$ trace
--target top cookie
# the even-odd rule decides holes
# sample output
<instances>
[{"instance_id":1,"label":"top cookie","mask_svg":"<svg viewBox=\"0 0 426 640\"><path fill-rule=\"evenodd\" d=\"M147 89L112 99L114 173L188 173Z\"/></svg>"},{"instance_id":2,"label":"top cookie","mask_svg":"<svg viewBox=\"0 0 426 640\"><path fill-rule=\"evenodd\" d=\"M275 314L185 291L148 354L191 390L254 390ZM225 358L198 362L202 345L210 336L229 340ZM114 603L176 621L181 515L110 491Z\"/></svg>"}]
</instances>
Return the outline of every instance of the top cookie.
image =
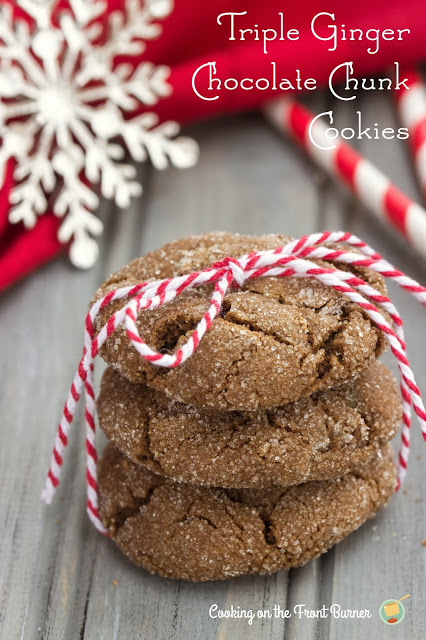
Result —
<instances>
[{"instance_id":1,"label":"top cookie","mask_svg":"<svg viewBox=\"0 0 426 640\"><path fill-rule=\"evenodd\" d=\"M319 390L334 387L357 376L368 367L385 348L385 341L379 330L359 308L346 297L318 281L305 278L287 278L265 277L244 283L243 289L233 289L226 295L221 313L214 321L194 354L184 363L171 370L148 363L136 352L121 327L108 340L100 351L103 358L130 381L145 383L179 400L195 406L225 410L254 410L270 408L288 403ZM227 256L239 257L253 250L273 249L289 242L291 237L280 235L246 236L221 232L212 232L180 239L135 260L111 276L96 293L94 300L117 288L148 280L168 278L200 270ZM186 290L175 300L156 309L140 312L137 323L140 334L153 349L172 352L186 340L208 307L212 287L206 286L200 289ZM382 277L369 269L350 269L381 292L387 293ZM96 330L100 329L111 314L125 304L126 299L111 304L101 311L96 320ZM346 266L339 264L339 268L348 270Z\"/></svg>"}]
</instances>

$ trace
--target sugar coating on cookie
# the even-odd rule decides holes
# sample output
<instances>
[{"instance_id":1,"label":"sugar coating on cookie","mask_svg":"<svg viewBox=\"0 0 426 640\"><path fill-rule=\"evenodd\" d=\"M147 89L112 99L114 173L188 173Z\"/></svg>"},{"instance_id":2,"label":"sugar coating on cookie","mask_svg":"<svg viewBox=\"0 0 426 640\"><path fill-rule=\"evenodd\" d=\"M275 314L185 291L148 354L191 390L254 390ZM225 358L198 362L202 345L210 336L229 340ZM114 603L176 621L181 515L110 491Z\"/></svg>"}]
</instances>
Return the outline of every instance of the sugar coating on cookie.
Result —
<instances>
[{"instance_id":1,"label":"sugar coating on cookie","mask_svg":"<svg viewBox=\"0 0 426 640\"><path fill-rule=\"evenodd\" d=\"M101 356L122 375L135 382L142 382L176 399L196 406L218 410L255 410L276 407L309 395L319 390L333 387L353 378L369 367L385 348L385 339L378 329L358 306L346 297L316 280L304 278L282 278L266 277L246 282L241 290L233 289L228 291L220 314L202 340L196 352L184 363L171 370L148 363L136 352L122 328L117 329L100 350ZM273 249L289 242L291 238L280 235L247 236L220 232L214 232L182 238L135 260L110 277L100 288L95 296L95 301L115 288L132 285L139 282L176 276L199 270L227 256L239 257L253 250ZM186 290L173 301L156 309L140 312L137 323L141 335L152 348L171 353L187 339L208 307L211 294L211 285L200 289ZM351 267L352 271L382 293L386 292L383 278L371 270ZM100 329L110 315L124 304L122 299L102 309L96 320L96 330ZM340 269L348 270L348 266L337 264Z\"/></svg>"},{"instance_id":2,"label":"sugar coating on cookie","mask_svg":"<svg viewBox=\"0 0 426 640\"><path fill-rule=\"evenodd\" d=\"M311 480L321 480L340 476L368 461L379 449L395 435L401 419L401 406L397 385L391 373L383 364L376 362L356 380L335 389L326 390L275 409L253 412L209 412L170 399L162 393L145 385L132 383L110 368L105 371L97 404L100 427L121 452L134 461L143 464L160 475L182 482L223 487L260 488L274 485L287 486Z\"/></svg>"},{"instance_id":3,"label":"sugar coating on cookie","mask_svg":"<svg viewBox=\"0 0 426 640\"><path fill-rule=\"evenodd\" d=\"M111 443L105 450L98 465L100 513L112 539L131 560L151 572L172 578L200 581L222 579L245 574L265 574L302 565L324 552L373 516L388 500L394 491L396 479L391 447L387 445L366 465L337 479L307 483L285 489L276 487L260 490L210 488L178 483L164 478L126 459Z\"/></svg>"}]
</instances>

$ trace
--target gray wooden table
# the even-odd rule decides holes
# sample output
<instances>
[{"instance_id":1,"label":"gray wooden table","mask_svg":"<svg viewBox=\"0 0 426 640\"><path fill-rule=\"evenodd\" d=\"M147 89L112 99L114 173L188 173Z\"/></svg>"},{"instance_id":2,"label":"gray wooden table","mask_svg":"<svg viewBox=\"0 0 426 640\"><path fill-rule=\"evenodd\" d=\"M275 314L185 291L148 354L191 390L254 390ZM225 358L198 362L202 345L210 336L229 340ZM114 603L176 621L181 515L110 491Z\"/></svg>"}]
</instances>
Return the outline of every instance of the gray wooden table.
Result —
<instances>
[{"instance_id":1,"label":"gray wooden table","mask_svg":"<svg viewBox=\"0 0 426 640\"><path fill-rule=\"evenodd\" d=\"M144 639L155 640L283 638L287 639L426 638L425 570L426 548L420 544L426 536L426 497L424 465L426 447L415 425L409 472L404 488L379 515L322 557L297 570L266 577L252 577L205 584L187 584L153 576L132 566L110 541L97 534L85 515L84 440L80 407L58 498L48 508L39 500L56 426L80 353L83 321L90 296L107 275L131 259L179 236L215 229L252 233L281 232L296 236L313 231L342 228L356 232L410 275L426 283L426 263L394 237L304 158L292 145L284 141L255 113L194 126L190 132L201 144L201 160L196 168L183 172L171 169L161 173L142 166L139 174L145 186L144 195L125 212L105 202L101 214L106 226L99 263L89 272L76 271L61 257L4 294L0 302L1 345L0 456L0 637L5 640ZM210 605L248 609L292 608L300 602L312 609L337 602L344 608L371 609L371 620L291 619L254 620L251 626L244 620L222 620L209 618ZM359 148L410 195L419 198L404 142L372 141L363 143ZM426 398L426 369L425 312L405 294L393 288L392 293L406 320L409 353L421 390ZM383 126L395 125L390 97L375 95L358 102L366 122L379 120ZM382 601L407 594L405 621L390 629L381 622L377 611ZM333 103L339 123L354 123L354 106ZM326 97L320 97L312 107L326 106Z\"/></svg>"}]
</instances>

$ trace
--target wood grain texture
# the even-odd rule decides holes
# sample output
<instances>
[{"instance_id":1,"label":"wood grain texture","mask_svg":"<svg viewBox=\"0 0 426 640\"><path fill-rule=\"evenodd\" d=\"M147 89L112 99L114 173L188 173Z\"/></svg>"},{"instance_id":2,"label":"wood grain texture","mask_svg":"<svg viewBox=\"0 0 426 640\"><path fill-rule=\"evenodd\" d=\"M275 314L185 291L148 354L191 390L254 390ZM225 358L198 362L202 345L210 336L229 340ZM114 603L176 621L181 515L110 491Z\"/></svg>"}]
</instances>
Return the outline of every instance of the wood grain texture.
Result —
<instances>
[{"instance_id":1,"label":"wood grain texture","mask_svg":"<svg viewBox=\"0 0 426 640\"><path fill-rule=\"evenodd\" d=\"M409 472L404 488L379 515L325 555L302 568L265 577L251 577L201 585L168 581L133 567L110 541L97 534L85 515L84 454L81 406L77 414L58 497L50 507L43 506L40 498L56 425L81 349L83 319L92 293L108 274L136 256L182 235L216 229L253 233L280 232L296 236L322 229L345 229L358 233L404 271L426 283L426 264L308 162L290 143L283 141L256 113L195 126L191 131L201 145L201 160L196 168L183 172L172 169L159 173L145 167L139 170L145 188L143 196L123 213L104 202L101 213L107 229L101 241L101 261L89 272L77 272L61 257L7 292L0 301L2 394L0 400L0 505L1 509L0 594L0 637L6 640L111 640L115 639L182 640L296 639L313 640L399 637L419 639L426 637L426 609L425 600L426 548L420 545L426 534L426 497L422 489L426 448L415 425ZM210 619L208 607L257 609L292 608L299 602L312 609L337 602L344 608L369 608L374 618L366 621L276 619L255 621ZM410 196L419 197L403 142L362 141L357 147L380 167ZM426 397L425 316L416 302L392 287L393 296L406 321L409 354L422 392ZM395 125L390 98L376 93L358 104L366 121ZM406 603L406 620L390 632L377 616L381 601L411 593ZM354 105L330 104L321 96L309 104L315 109L333 108L339 124L353 121Z\"/></svg>"}]
</instances>

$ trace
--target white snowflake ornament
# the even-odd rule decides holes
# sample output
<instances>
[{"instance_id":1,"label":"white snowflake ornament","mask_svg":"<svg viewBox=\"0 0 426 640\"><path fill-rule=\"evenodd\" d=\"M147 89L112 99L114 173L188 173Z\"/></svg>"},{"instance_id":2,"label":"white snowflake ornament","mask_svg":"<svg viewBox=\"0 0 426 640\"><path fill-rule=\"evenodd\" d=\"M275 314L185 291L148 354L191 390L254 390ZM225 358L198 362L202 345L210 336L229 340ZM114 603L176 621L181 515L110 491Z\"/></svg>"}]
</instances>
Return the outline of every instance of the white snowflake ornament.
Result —
<instances>
[{"instance_id":1,"label":"white snowflake ornament","mask_svg":"<svg viewBox=\"0 0 426 640\"><path fill-rule=\"evenodd\" d=\"M135 117L128 116L142 105L154 105L163 97L170 95L172 89L167 80L171 69L143 61L135 67L127 63L114 64L117 56L139 56L145 49L145 41L159 37L162 28L154 21L167 17L173 9L172 0L123 0L123 10L108 14L106 34L98 19L107 7L104 1L68 0L69 8L55 11L57 0L19 0L18 5L33 19L34 27L21 20L14 20L10 5L0 8L0 184L4 183L6 163L11 159L15 160L14 185L10 193L10 222L23 222L27 228L33 227L49 206L62 221L57 236L61 243L70 242L70 260L78 267L87 268L93 265L98 255L98 246L93 237L102 234L102 223L93 213L100 199L91 185L99 185L101 194L121 207L127 207L132 197L140 195L142 187L136 179L136 167L122 161L127 152L135 162L150 159L156 168L163 169L170 164L182 169L193 166L198 158L198 145L190 138L178 137L179 127L173 120L159 125L157 116L150 111Z\"/></svg>"}]
</instances>

